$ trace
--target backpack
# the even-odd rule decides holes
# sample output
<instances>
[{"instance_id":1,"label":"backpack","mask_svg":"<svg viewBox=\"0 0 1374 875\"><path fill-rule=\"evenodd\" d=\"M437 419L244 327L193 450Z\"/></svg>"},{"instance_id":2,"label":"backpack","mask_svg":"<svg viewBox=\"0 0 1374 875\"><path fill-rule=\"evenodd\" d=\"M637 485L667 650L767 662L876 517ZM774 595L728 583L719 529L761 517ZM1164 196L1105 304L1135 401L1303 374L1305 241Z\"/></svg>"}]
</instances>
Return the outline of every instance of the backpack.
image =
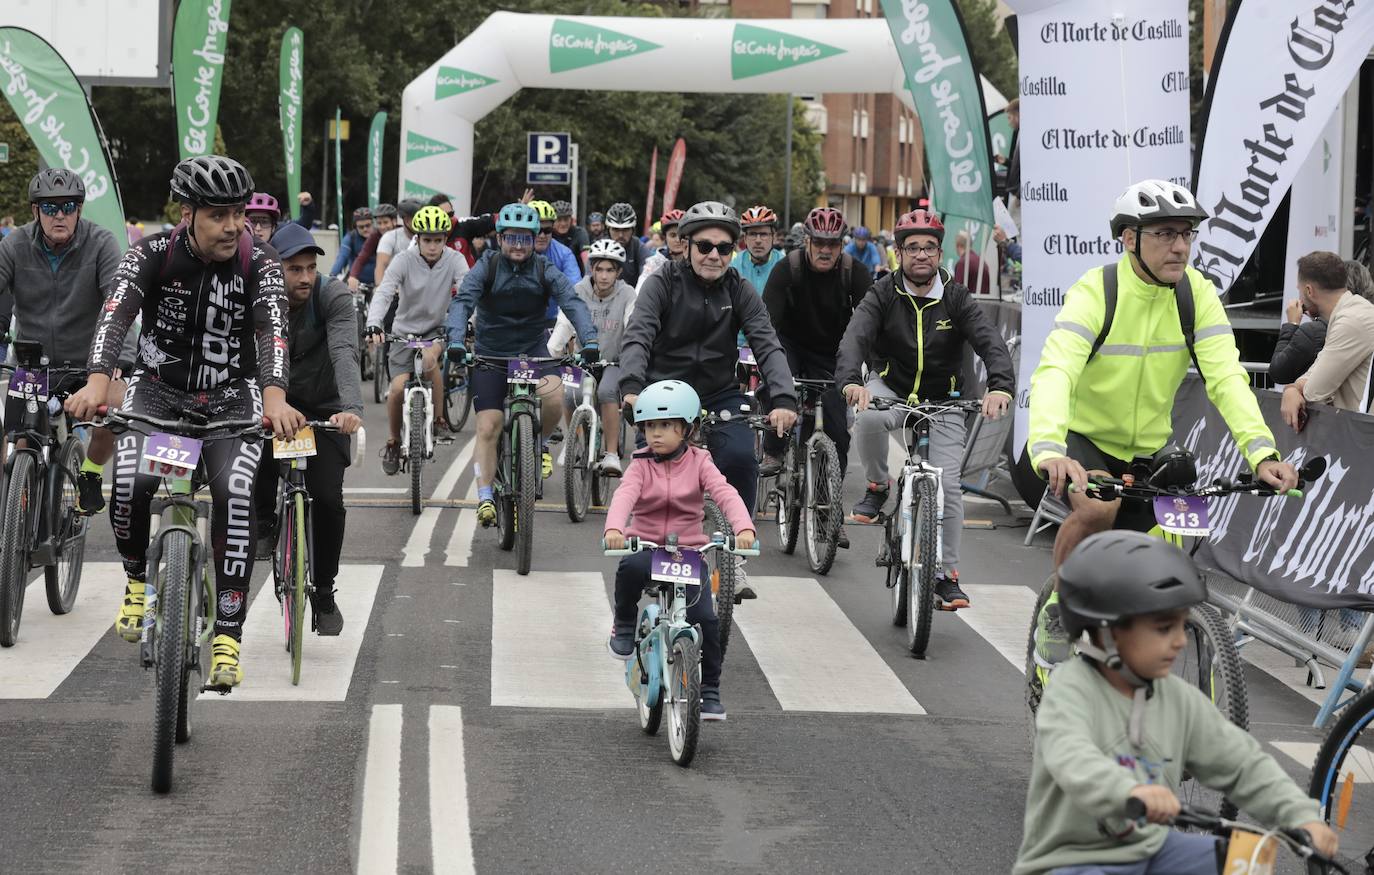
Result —
<instances>
[{"instance_id":1,"label":"backpack","mask_svg":"<svg viewBox=\"0 0 1374 875\"><path fill-rule=\"evenodd\" d=\"M1184 340L1194 367L1205 383L1205 378L1198 362L1195 347L1195 304L1188 276L1186 272L1174 287L1175 299ZM1112 327L1118 299L1117 263L1111 263L1103 267L1103 282L1105 305L1104 321L1101 329L1093 343L1088 360L1092 360L1103 345Z\"/></svg>"},{"instance_id":2,"label":"backpack","mask_svg":"<svg viewBox=\"0 0 1374 875\"><path fill-rule=\"evenodd\" d=\"M252 250L255 240L246 230L240 233L237 254L240 264L241 272L246 283L252 279L251 266ZM166 247L164 251L164 257L159 270L159 282L165 281L167 272L169 270L175 247L179 241L181 235L187 228L186 223L180 223L172 230Z\"/></svg>"},{"instance_id":3,"label":"backpack","mask_svg":"<svg viewBox=\"0 0 1374 875\"><path fill-rule=\"evenodd\" d=\"M841 253L841 283L844 294L848 297L852 282L853 264L852 255ZM787 254L786 258L794 280L804 276L803 253L801 249L797 249Z\"/></svg>"}]
</instances>

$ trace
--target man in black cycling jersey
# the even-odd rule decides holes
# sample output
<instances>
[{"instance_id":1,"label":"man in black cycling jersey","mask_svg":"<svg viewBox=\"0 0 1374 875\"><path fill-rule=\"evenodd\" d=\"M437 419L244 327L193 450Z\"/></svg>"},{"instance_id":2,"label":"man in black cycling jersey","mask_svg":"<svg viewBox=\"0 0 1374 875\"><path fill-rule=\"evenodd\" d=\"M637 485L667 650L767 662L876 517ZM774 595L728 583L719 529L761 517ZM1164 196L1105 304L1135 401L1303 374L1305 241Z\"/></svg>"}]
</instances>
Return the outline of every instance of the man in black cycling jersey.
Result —
<instances>
[{"instance_id":1,"label":"man in black cycling jersey","mask_svg":"<svg viewBox=\"0 0 1374 875\"><path fill-rule=\"evenodd\" d=\"M138 355L125 398L124 409L163 419L198 413L213 421L265 417L279 436L289 437L306 421L287 403L288 351L282 268L274 250L255 241L245 230L245 205L253 189L253 180L238 161L210 154L179 162L171 179L172 196L182 203L182 221L174 230L144 238L125 253L107 296L89 355L87 385L66 402L69 413L87 420L105 403L108 386L125 333L141 313L142 327ZM253 479L263 450L259 442L236 439L206 442L202 453L211 476L213 549L218 598L209 685L229 688L242 682L239 647L254 559ZM128 641L139 641L145 609L146 556L150 526L150 503L159 479L137 472L144 440L137 432L123 434L117 445L112 525L129 580L115 630Z\"/></svg>"}]
</instances>

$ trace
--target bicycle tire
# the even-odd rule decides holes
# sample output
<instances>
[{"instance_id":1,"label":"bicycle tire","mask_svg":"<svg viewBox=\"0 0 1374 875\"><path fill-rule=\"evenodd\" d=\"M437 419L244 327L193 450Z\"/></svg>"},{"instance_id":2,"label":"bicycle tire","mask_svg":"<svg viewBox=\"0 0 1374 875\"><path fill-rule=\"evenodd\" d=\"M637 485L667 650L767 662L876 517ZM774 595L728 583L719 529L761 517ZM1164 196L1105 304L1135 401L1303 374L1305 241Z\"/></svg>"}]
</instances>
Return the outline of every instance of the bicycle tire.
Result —
<instances>
[{"instance_id":1,"label":"bicycle tire","mask_svg":"<svg viewBox=\"0 0 1374 875\"><path fill-rule=\"evenodd\" d=\"M199 681L193 685L190 680L192 673L203 679L204 672L202 667L208 664L205 651L210 637L209 633L203 638L193 638L188 634L187 656L183 670L185 681L179 686L178 711L176 742L182 744L190 740L192 733L191 705L203 686ZM203 630L213 630L215 619L212 613L207 613L207 605L213 613L215 602L212 587L209 581L210 570L206 567L202 572L200 586L194 589L190 597L189 618L203 620ZM191 629L192 636L195 630L193 625Z\"/></svg>"},{"instance_id":2,"label":"bicycle tire","mask_svg":"<svg viewBox=\"0 0 1374 875\"><path fill-rule=\"evenodd\" d=\"M155 793L164 794L170 791L172 786L174 755L180 704L185 698L187 675L185 668L190 633L188 595L192 570L191 560L192 544L190 535L182 531L169 531L163 541L163 566L157 586L157 607L155 654L155 721L153 737L153 762L151 786Z\"/></svg>"},{"instance_id":3,"label":"bicycle tire","mask_svg":"<svg viewBox=\"0 0 1374 875\"><path fill-rule=\"evenodd\" d=\"M46 504L49 515L49 526L56 548L55 563L44 568L45 583L48 605L52 614L63 615L72 610L79 587L83 567L86 535L89 525L89 518L79 513L77 477L86 454L82 441L70 436L60 449L57 463L49 469L49 491Z\"/></svg>"},{"instance_id":4,"label":"bicycle tire","mask_svg":"<svg viewBox=\"0 0 1374 875\"><path fill-rule=\"evenodd\" d=\"M375 343L371 352L373 359L373 402L381 404L385 397L390 376L387 352L387 345L383 343Z\"/></svg>"},{"instance_id":5,"label":"bicycle tire","mask_svg":"<svg viewBox=\"0 0 1374 875\"><path fill-rule=\"evenodd\" d=\"M29 513L37 496L35 458L27 452L15 453L5 490L3 523L0 523L0 647L10 647L16 642L28 580L30 535L32 524Z\"/></svg>"},{"instance_id":6,"label":"bicycle tire","mask_svg":"<svg viewBox=\"0 0 1374 875\"><path fill-rule=\"evenodd\" d=\"M1339 836L1340 850L1335 859L1353 873L1366 871L1366 856L1374 846L1374 818L1358 814L1351 820L1350 811L1363 812L1374 798L1370 793L1374 785L1374 771L1370 748L1374 746L1374 737L1363 738L1374 719L1374 686L1367 686L1342 712L1325 736L1314 761L1309 778L1308 794L1319 802L1323 819Z\"/></svg>"},{"instance_id":7,"label":"bicycle tire","mask_svg":"<svg viewBox=\"0 0 1374 875\"><path fill-rule=\"evenodd\" d=\"M295 562L295 547L294 504L283 490L279 503L278 519L279 523L277 543L273 555L273 570L276 595L282 610L284 650L290 655L292 648L292 631L291 624L294 613L294 593L292 572Z\"/></svg>"},{"instance_id":8,"label":"bicycle tire","mask_svg":"<svg viewBox=\"0 0 1374 875\"><path fill-rule=\"evenodd\" d=\"M779 536L779 546L783 553L790 555L794 553L798 541L801 506L799 483L804 475L799 462L800 453L794 439L789 437L783 452L782 466L776 478L775 489L776 509L775 520Z\"/></svg>"},{"instance_id":9,"label":"bicycle tire","mask_svg":"<svg viewBox=\"0 0 1374 875\"><path fill-rule=\"evenodd\" d=\"M1230 627L1218 611L1208 603L1192 606L1185 621L1185 633L1189 642L1174 663L1174 673L1201 689L1228 720L1242 730L1248 731L1248 697L1243 670ZM1204 787L1185 773L1177 795L1183 804L1202 809L1218 811L1222 818L1235 819L1238 808L1221 794Z\"/></svg>"},{"instance_id":10,"label":"bicycle tire","mask_svg":"<svg viewBox=\"0 0 1374 875\"><path fill-rule=\"evenodd\" d=\"M689 638L681 637L672 642L672 659L669 664L670 678L665 686L670 693L668 705L668 738L670 754L674 762L681 767L688 767L695 757L700 736L701 722L701 664L699 646Z\"/></svg>"},{"instance_id":11,"label":"bicycle tire","mask_svg":"<svg viewBox=\"0 0 1374 875\"><path fill-rule=\"evenodd\" d=\"M599 460L595 460L598 464L597 472L593 480L593 503L600 507L607 507L615 488L615 482L621 478L602 473L599 466ZM620 416L617 454L623 461L628 439L628 429L624 418Z\"/></svg>"},{"instance_id":12,"label":"bicycle tire","mask_svg":"<svg viewBox=\"0 0 1374 875\"><path fill-rule=\"evenodd\" d=\"M410 493L412 514L418 516L422 510L423 467L425 461L426 431L425 422L424 399L420 393L411 395L408 414L409 442L409 452L407 464L410 475Z\"/></svg>"},{"instance_id":13,"label":"bicycle tire","mask_svg":"<svg viewBox=\"0 0 1374 875\"><path fill-rule=\"evenodd\" d=\"M910 582L901 553L901 539L898 532L899 518L899 510L894 510L893 514L886 518L884 527L885 545L885 553L888 564L886 582L891 592L891 620L893 625L900 628L908 623L908 606ZM904 495L899 479L895 508L900 509Z\"/></svg>"},{"instance_id":14,"label":"bicycle tire","mask_svg":"<svg viewBox=\"0 0 1374 875\"><path fill-rule=\"evenodd\" d=\"M591 456L592 430L592 418L589 411L583 409L575 412L569 425L564 452L564 473L565 499L568 515L572 522L580 522L585 519L591 500L592 482L595 478Z\"/></svg>"},{"instance_id":15,"label":"bicycle tire","mask_svg":"<svg viewBox=\"0 0 1374 875\"><path fill-rule=\"evenodd\" d=\"M513 526L516 544L517 574L528 575L531 566L534 535L534 509L540 462L534 437L534 419L526 412L515 416L516 441L515 471L517 488L513 505Z\"/></svg>"},{"instance_id":16,"label":"bicycle tire","mask_svg":"<svg viewBox=\"0 0 1374 875\"><path fill-rule=\"evenodd\" d=\"M512 492L514 481L514 461L510 454L512 424L502 430L498 443L497 466L497 476L493 483L493 495L497 513L498 545L502 551L512 551L515 539Z\"/></svg>"},{"instance_id":17,"label":"bicycle tire","mask_svg":"<svg viewBox=\"0 0 1374 875\"><path fill-rule=\"evenodd\" d=\"M937 517L935 485L929 480L921 479L916 482L916 511L914 515L916 528L914 542L916 569L907 572L909 581L907 611L907 647L914 657L923 658L928 647L933 617L935 579L940 560L937 552Z\"/></svg>"},{"instance_id":18,"label":"bicycle tire","mask_svg":"<svg viewBox=\"0 0 1374 875\"><path fill-rule=\"evenodd\" d=\"M814 574L827 575L833 564L837 553L840 530L843 523L842 486L837 450L829 437L822 435L813 440L807 456L803 495L807 554L810 567Z\"/></svg>"},{"instance_id":19,"label":"bicycle tire","mask_svg":"<svg viewBox=\"0 0 1374 875\"><path fill-rule=\"evenodd\" d=\"M1025 666L1026 694L1026 703L1028 711L1028 735L1033 744L1036 733L1036 715L1044 690L1035 655L1038 618L1048 600L1055 590L1056 582L1056 575L1051 573L1040 588L1030 619L1030 626L1027 640Z\"/></svg>"},{"instance_id":20,"label":"bicycle tire","mask_svg":"<svg viewBox=\"0 0 1374 875\"><path fill-rule=\"evenodd\" d=\"M452 432L456 433L461 431L469 417L471 406L471 398L469 374L465 366L455 362L449 362L445 374L445 413Z\"/></svg>"},{"instance_id":21,"label":"bicycle tire","mask_svg":"<svg viewBox=\"0 0 1374 875\"><path fill-rule=\"evenodd\" d=\"M636 697L636 708L641 730L644 734L651 736L656 735L661 724L666 696L663 691L664 682L660 678L660 687L656 703L649 706L645 701L649 691L647 681L640 684L640 695ZM639 653L634 658L638 666Z\"/></svg>"},{"instance_id":22,"label":"bicycle tire","mask_svg":"<svg viewBox=\"0 0 1374 875\"><path fill-rule=\"evenodd\" d=\"M292 522L293 555L291 620L290 624L291 678L293 686L299 685L302 662L305 614L307 599L307 562L306 513L304 496L297 492L293 499Z\"/></svg>"},{"instance_id":23,"label":"bicycle tire","mask_svg":"<svg viewBox=\"0 0 1374 875\"><path fill-rule=\"evenodd\" d=\"M737 590L739 574L736 557L726 551L712 551L712 573L709 578L719 623L719 633L722 658L726 652L731 635L733 612L736 603L735 594ZM705 502L705 527L708 538L718 531L728 538L734 534L729 521L716 503L708 497Z\"/></svg>"}]
</instances>

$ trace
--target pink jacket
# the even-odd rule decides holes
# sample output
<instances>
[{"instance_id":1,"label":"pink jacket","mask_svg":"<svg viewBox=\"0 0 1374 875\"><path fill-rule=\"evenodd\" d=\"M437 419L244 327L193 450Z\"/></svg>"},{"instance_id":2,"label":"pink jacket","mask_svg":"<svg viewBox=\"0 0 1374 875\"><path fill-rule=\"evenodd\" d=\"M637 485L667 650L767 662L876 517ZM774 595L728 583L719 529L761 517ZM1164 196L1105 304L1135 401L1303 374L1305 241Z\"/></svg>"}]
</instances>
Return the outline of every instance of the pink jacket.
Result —
<instances>
[{"instance_id":1,"label":"pink jacket","mask_svg":"<svg viewBox=\"0 0 1374 875\"><path fill-rule=\"evenodd\" d=\"M648 450L636 453L611 501L605 528L662 544L670 533L675 533L681 546L700 547L710 540L703 530L704 512L704 492L708 491L727 517L736 533L755 527L737 491L730 486L714 464L708 451L689 446L683 456L670 462L658 463L648 456Z\"/></svg>"}]
</instances>

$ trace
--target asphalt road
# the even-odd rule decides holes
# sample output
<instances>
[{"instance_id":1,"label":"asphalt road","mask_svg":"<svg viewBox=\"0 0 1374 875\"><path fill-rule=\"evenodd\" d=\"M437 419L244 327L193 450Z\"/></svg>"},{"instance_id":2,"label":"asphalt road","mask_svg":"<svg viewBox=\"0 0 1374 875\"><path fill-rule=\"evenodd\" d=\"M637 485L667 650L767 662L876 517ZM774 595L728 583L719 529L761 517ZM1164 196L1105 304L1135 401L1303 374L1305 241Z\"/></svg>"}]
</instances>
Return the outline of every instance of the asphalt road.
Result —
<instances>
[{"instance_id":1,"label":"asphalt road","mask_svg":"<svg viewBox=\"0 0 1374 875\"><path fill-rule=\"evenodd\" d=\"M771 523L761 523L766 552L747 566L762 598L740 607L722 682L728 721L706 725L697 760L685 771L670 762L665 739L640 733L618 664L605 651L614 562L599 555L600 516L573 525L562 511L561 469L546 485L546 511L539 513L533 573L524 578L464 505L471 492L470 423L457 443L441 447L425 481L436 504L412 517L401 478L384 477L375 454L386 431L381 408L368 402L369 456L348 475L349 525L339 584L346 625L341 638L307 640L302 686L292 688L277 608L260 563L244 652L245 684L233 694L194 703L195 737L177 750L175 791L164 798L149 792L152 676L138 668L136 649L112 634L122 583L106 516L95 521L78 607L64 618L48 614L40 584L30 590L18 644L0 654L0 873L185 872L211 867L240 872L584 872L707 869L736 872L1006 872L1019 845L1030 758L1019 657L1033 593L1049 570L1048 535L1023 548L1026 513L1006 517L995 503L969 501L961 573L974 600L971 610L937 615L927 660L912 660L888 617L888 593L873 562L879 531L858 527L829 576L814 581L802 555L781 555ZM1252 730L1296 778L1304 781L1319 737L1308 726L1317 709L1297 672L1271 652L1247 649L1248 667Z\"/></svg>"}]
</instances>

